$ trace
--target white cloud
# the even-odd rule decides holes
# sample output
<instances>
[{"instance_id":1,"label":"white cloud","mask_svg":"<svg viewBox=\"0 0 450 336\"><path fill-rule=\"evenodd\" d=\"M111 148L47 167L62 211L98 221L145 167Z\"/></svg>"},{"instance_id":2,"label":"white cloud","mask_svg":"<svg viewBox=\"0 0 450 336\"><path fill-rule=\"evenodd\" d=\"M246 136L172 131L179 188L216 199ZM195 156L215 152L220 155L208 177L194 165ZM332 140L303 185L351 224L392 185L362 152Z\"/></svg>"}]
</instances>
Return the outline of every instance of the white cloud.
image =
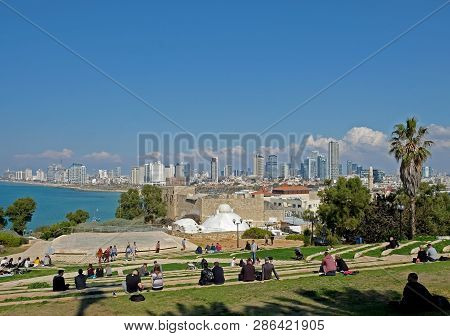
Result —
<instances>
[{"instance_id":1,"label":"white cloud","mask_svg":"<svg viewBox=\"0 0 450 336\"><path fill-rule=\"evenodd\" d=\"M102 152L95 152L88 154L84 155L84 158L92 160L101 161L120 162L121 162L121 159L119 155L118 154L114 154L104 151L100 151Z\"/></svg>"},{"instance_id":2,"label":"white cloud","mask_svg":"<svg viewBox=\"0 0 450 336\"><path fill-rule=\"evenodd\" d=\"M15 158L22 159L64 159L71 158L73 154L73 151L69 149L65 148L61 151L50 150L46 150L40 153L30 154L17 154L16 153Z\"/></svg>"},{"instance_id":3,"label":"white cloud","mask_svg":"<svg viewBox=\"0 0 450 336\"><path fill-rule=\"evenodd\" d=\"M450 125L449 127L433 124L432 124L428 126L430 140L434 141L434 144L432 148L443 149L450 149Z\"/></svg>"}]
</instances>

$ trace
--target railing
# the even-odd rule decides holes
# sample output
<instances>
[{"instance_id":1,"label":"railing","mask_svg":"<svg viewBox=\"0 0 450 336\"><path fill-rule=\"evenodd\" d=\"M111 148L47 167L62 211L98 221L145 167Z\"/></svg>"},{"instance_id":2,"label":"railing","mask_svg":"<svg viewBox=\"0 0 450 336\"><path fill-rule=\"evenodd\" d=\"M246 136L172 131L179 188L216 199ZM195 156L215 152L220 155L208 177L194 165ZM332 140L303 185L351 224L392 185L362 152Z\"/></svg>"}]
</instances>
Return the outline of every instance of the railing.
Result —
<instances>
[{"instance_id":1,"label":"railing","mask_svg":"<svg viewBox=\"0 0 450 336\"><path fill-rule=\"evenodd\" d=\"M166 227L158 226L142 225L137 226L106 226L84 227L75 227L72 229L72 233L88 232L107 233L133 232L148 232L159 231L168 232L168 229Z\"/></svg>"}]
</instances>

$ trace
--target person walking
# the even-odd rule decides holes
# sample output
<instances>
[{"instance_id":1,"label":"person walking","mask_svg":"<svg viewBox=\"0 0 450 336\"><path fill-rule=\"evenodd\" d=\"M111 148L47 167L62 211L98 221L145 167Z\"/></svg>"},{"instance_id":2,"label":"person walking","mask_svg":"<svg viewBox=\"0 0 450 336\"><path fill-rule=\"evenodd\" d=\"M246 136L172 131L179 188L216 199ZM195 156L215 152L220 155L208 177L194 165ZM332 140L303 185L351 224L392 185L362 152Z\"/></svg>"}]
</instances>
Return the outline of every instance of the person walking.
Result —
<instances>
[{"instance_id":1,"label":"person walking","mask_svg":"<svg viewBox=\"0 0 450 336\"><path fill-rule=\"evenodd\" d=\"M251 247L251 254L253 262L254 264L256 260L256 253L258 249L258 246L256 242L254 241L256 240L252 240L252 243L250 247Z\"/></svg>"},{"instance_id":2,"label":"person walking","mask_svg":"<svg viewBox=\"0 0 450 336\"><path fill-rule=\"evenodd\" d=\"M181 241L182 245L182 249L180 250L185 251L186 249L186 238L183 238L182 243Z\"/></svg>"},{"instance_id":3,"label":"person walking","mask_svg":"<svg viewBox=\"0 0 450 336\"><path fill-rule=\"evenodd\" d=\"M155 249L155 252L158 253L160 252L160 241L157 241Z\"/></svg>"}]
</instances>

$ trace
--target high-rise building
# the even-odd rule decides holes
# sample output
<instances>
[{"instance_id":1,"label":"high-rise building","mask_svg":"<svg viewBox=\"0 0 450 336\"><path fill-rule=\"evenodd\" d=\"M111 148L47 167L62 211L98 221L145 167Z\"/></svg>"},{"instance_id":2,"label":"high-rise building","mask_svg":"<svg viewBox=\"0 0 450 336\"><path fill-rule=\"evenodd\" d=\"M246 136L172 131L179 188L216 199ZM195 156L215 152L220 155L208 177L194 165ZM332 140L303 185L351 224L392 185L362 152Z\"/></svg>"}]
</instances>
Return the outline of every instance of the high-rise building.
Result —
<instances>
[{"instance_id":1,"label":"high-rise building","mask_svg":"<svg viewBox=\"0 0 450 336\"><path fill-rule=\"evenodd\" d=\"M133 185L138 185L140 184L139 173L139 167L133 167L131 168L131 172L130 183Z\"/></svg>"},{"instance_id":2,"label":"high-rise building","mask_svg":"<svg viewBox=\"0 0 450 336\"><path fill-rule=\"evenodd\" d=\"M25 175L23 171L16 171L15 174L15 179L18 180L24 180L24 177Z\"/></svg>"},{"instance_id":3,"label":"high-rise building","mask_svg":"<svg viewBox=\"0 0 450 336\"><path fill-rule=\"evenodd\" d=\"M379 169L373 169L373 179L374 183L382 183L385 177L385 172Z\"/></svg>"},{"instance_id":4,"label":"high-rise building","mask_svg":"<svg viewBox=\"0 0 450 336\"><path fill-rule=\"evenodd\" d=\"M373 172L373 168L371 167L369 167L368 180L368 188L371 192L373 190L374 176Z\"/></svg>"},{"instance_id":5,"label":"high-rise building","mask_svg":"<svg viewBox=\"0 0 450 336\"><path fill-rule=\"evenodd\" d=\"M24 175L24 179L27 181L31 181L33 178L33 173L32 169L28 168L26 169L25 170Z\"/></svg>"},{"instance_id":6,"label":"high-rise building","mask_svg":"<svg viewBox=\"0 0 450 336\"><path fill-rule=\"evenodd\" d=\"M233 176L233 172L232 165L230 164L228 164L224 166L224 177L229 177Z\"/></svg>"},{"instance_id":7,"label":"high-rise building","mask_svg":"<svg viewBox=\"0 0 450 336\"><path fill-rule=\"evenodd\" d=\"M86 184L87 182L87 177L86 166L82 164L78 163L74 163L69 167L68 172L68 182L72 184Z\"/></svg>"},{"instance_id":8,"label":"high-rise building","mask_svg":"<svg viewBox=\"0 0 450 336\"><path fill-rule=\"evenodd\" d=\"M346 175L348 176L353 175L352 162L353 161L347 161Z\"/></svg>"},{"instance_id":9,"label":"high-rise building","mask_svg":"<svg viewBox=\"0 0 450 336\"><path fill-rule=\"evenodd\" d=\"M185 174L184 163L177 163L175 166L175 177L180 178L185 178Z\"/></svg>"},{"instance_id":10,"label":"high-rise building","mask_svg":"<svg viewBox=\"0 0 450 336\"><path fill-rule=\"evenodd\" d=\"M277 155L269 155L266 164L266 176L270 179L274 179L278 178L278 160Z\"/></svg>"},{"instance_id":11,"label":"high-rise building","mask_svg":"<svg viewBox=\"0 0 450 336\"><path fill-rule=\"evenodd\" d=\"M211 160L211 181L216 183L218 182L219 172L219 168L218 157L212 157Z\"/></svg>"},{"instance_id":12,"label":"high-rise building","mask_svg":"<svg viewBox=\"0 0 450 336\"><path fill-rule=\"evenodd\" d=\"M154 184L161 184L165 182L164 173L164 165L159 161L152 163L151 166L151 183Z\"/></svg>"},{"instance_id":13,"label":"high-rise building","mask_svg":"<svg viewBox=\"0 0 450 336\"><path fill-rule=\"evenodd\" d=\"M175 166L173 164L169 164L164 167L164 179L171 178L175 177Z\"/></svg>"},{"instance_id":14,"label":"high-rise building","mask_svg":"<svg viewBox=\"0 0 450 336\"><path fill-rule=\"evenodd\" d=\"M120 178L122 175L121 167L116 167L115 170L114 177Z\"/></svg>"},{"instance_id":15,"label":"high-rise building","mask_svg":"<svg viewBox=\"0 0 450 336\"><path fill-rule=\"evenodd\" d=\"M328 145L328 168L329 178L332 180L336 180L339 176L339 164L340 160L339 155L339 144L338 142L330 141Z\"/></svg>"},{"instance_id":16,"label":"high-rise building","mask_svg":"<svg viewBox=\"0 0 450 336\"><path fill-rule=\"evenodd\" d=\"M363 172L363 168L362 165L358 165L356 170L356 174L360 177L364 177L362 176Z\"/></svg>"},{"instance_id":17,"label":"high-rise building","mask_svg":"<svg viewBox=\"0 0 450 336\"><path fill-rule=\"evenodd\" d=\"M324 180L328 178L327 167L327 160L326 156L321 154L317 158L317 176L320 180Z\"/></svg>"},{"instance_id":18,"label":"high-rise building","mask_svg":"<svg viewBox=\"0 0 450 336\"><path fill-rule=\"evenodd\" d=\"M254 157L253 164L253 175L260 179L264 177L264 156L260 154L256 154Z\"/></svg>"},{"instance_id":19,"label":"high-rise building","mask_svg":"<svg viewBox=\"0 0 450 336\"><path fill-rule=\"evenodd\" d=\"M280 177L285 178L283 179L288 179L290 176L290 165L287 163L283 163L281 164L280 165Z\"/></svg>"},{"instance_id":20,"label":"high-rise building","mask_svg":"<svg viewBox=\"0 0 450 336\"><path fill-rule=\"evenodd\" d=\"M316 159L309 157L307 157L304 161L304 178L308 180L312 180L316 178L317 176L317 163Z\"/></svg>"},{"instance_id":21,"label":"high-rise building","mask_svg":"<svg viewBox=\"0 0 450 336\"><path fill-rule=\"evenodd\" d=\"M45 173L42 169L38 169L36 172L36 180L40 182L42 182L46 181Z\"/></svg>"},{"instance_id":22,"label":"high-rise building","mask_svg":"<svg viewBox=\"0 0 450 336\"><path fill-rule=\"evenodd\" d=\"M352 174L357 174L357 170L358 164L354 163L352 163Z\"/></svg>"},{"instance_id":23,"label":"high-rise building","mask_svg":"<svg viewBox=\"0 0 450 336\"><path fill-rule=\"evenodd\" d=\"M422 178L427 178L431 177L431 168L428 166L423 166L422 169Z\"/></svg>"}]
</instances>

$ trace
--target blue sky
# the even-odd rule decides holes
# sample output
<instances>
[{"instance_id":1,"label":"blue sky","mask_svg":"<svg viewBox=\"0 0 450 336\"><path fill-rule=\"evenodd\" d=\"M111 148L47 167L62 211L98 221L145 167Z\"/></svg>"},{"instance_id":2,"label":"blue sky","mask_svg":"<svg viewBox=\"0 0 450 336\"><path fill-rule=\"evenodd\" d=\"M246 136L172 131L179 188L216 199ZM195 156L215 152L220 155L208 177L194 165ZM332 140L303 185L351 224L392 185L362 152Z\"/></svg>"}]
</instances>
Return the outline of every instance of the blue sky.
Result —
<instances>
[{"instance_id":1,"label":"blue sky","mask_svg":"<svg viewBox=\"0 0 450 336\"><path fill-rule=\"evenodd\" d=\"M135 1L131 2L89 1L29 1L7 0L9 4L146 100L192 133L259 132L387 42L445 2L440 0L371 1L287 1L276 3L272 1ZM60 159L67 163L83 160L92 168L108 167L120 164L125 168L136 162L136 137L138 132L180 132L177 128L159 116L15 14L0 2L0 109L2 129L0 133L0 170L45 166ZM323 148L321 139L334 138L348 143L342 159L358 154L358 160L390 169L396 165L385 154L375 155L385 143L371 145L371 138L384 142L395 124L415 115L423 125L432 125L433 138L438 140L431 163L436 169L449 171L450 129L450 9L449 5L332 88L275 127L272 132L312 133L314 137L311 147Z\"/></svg>"}]
</instances>

